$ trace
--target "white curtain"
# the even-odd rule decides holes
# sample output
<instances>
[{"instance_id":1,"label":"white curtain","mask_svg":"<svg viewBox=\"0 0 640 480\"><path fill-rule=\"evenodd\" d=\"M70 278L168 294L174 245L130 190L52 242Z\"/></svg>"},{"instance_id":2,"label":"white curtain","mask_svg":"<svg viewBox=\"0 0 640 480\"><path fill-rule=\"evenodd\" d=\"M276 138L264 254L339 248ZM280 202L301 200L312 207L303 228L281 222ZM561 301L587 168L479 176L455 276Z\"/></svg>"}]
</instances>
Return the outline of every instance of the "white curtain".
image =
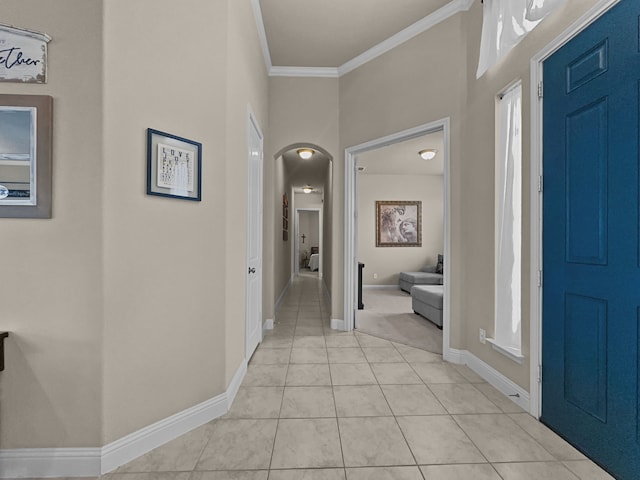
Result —
<instances>
[{"instance_id":1,"label":"white curtain","mask_svg":"<svg viewBox=\"0 0 640 480\"><path fill-rule=\"evenodd\" d=\"M521 158L522 154L521 129L521 85L519 84L506 92L499 103L500 149L496 165L496 310L495 339L498 344L519 353L521 346L521 261L522 189Z\"/></svg>"},{"instance_id":2,"label":"white curtain","mask_svg":"<svg viewBox=\"0 0 640 480\"><path fill-rule=\"evenodd\" d=\"M484 0L483 9L483 21L480 54L476 78L481 76L511 50L529 32L545 17L565 0Z\"/></svg>"}]
</instances>

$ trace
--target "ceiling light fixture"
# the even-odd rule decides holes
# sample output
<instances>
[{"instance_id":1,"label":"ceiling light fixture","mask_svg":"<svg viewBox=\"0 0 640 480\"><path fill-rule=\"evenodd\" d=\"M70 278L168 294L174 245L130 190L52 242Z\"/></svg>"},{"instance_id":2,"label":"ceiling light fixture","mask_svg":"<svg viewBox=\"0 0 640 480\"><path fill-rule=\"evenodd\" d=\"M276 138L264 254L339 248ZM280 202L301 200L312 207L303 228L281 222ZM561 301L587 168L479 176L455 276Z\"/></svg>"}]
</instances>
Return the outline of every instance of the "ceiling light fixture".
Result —
<instances>
[{"instance_id":1,"label":"ceiling light fixture","mask_svg":"<svg viewBox=\"0 0 640 480\"><path fill-rule=\"evenodd\" d=\"M437 150L433 149L424 149L418 152L420 157L425 160L430 160L434 158L436 156Z\"/></svg>"},{"instance_id":2,"label":"ceiling light fixture","mask_svg":"<svg viewBox=\"0 0 640 480\"><path fill-rule=\"evenodd\" d=\"M314 150L309 148L302 148L297 150L297 154L303 159L306 160L310 158L311 158L314 153Z\"/></svg>"},{"instance_id":3,"label":"ceiling light fixture","mask_svg":"<svg viewBox=\"0 0 640 480\"><path fill-rule=\"evenodd\" d=\"M314 189L310 186L308 185L303 188L303 192L306 194L311 193L313 190Z\"/></svg>"}]
</instances>

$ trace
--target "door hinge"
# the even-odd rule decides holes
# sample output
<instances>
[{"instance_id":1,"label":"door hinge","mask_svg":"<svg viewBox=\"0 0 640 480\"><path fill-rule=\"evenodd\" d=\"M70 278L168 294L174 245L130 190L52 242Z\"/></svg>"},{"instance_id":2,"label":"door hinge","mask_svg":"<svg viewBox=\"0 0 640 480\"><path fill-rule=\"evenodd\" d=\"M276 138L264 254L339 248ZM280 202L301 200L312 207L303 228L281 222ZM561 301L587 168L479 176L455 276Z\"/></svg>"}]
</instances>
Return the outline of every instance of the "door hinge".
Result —
<instances>
[{"instance_id":1,"label":"door hinge","mask_svg":"<svg viewBox=\"0 0 640 480\"><path fill-rule=\"evenodd\" d=\"M541 383L542 381L542 365L539 364L538 367L538 383Z\"/></svg>"},{"instance_id":2,"label":"door hinge","mask_svg":"<svg viewBox=\"0 0 640 480\"><path fill-rule=\"evenodd\" d=\"M543 176L541 175L539 175L538 188L538 192L540 192L540 194L543 190Z\"/></svg>"},{"instance_id":3,"label":"door hinge","mask_svg":"<svg viewBox=\"0 0 640 480\"><path fill-rule=\"evenodd\" d=\"M538 287L542 287L542 270L538 270L537 275L537 281Z\"/></svg>"},{"instance_id":4,"label":"door hinge","mask_svg":"<svg viewBox=\"0 0 640 480\"><path fill-rule=\"evenodd\" d=\"M543 97L543 81L539 82L537 89L538 99L542 99Z\"/></svg>"}]
</instances>

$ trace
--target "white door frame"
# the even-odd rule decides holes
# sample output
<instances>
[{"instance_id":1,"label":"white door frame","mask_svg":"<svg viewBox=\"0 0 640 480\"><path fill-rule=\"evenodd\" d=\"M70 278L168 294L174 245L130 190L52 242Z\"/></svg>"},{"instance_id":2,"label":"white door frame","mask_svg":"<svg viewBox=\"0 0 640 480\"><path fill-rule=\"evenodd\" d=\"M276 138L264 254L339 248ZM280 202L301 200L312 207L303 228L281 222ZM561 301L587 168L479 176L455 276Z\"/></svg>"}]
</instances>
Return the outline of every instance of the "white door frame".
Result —
<instances>
[{"instance_id":1,"label":"white door frame","mask_svg":"<svg viewBox=\"0 0 640 480\"><path fill-rule=\"evenodd\" d=\"M295 251L294 256L296 260L295 265L295 272L297 276L299 273L299 256L300 244L299 221L299 211L314 211L318 212L318 220L319 242L318 249L319 247L319 261L318 274L319 278L323 278L322 262L323 250L323 215L321 207L301 207L295 209L295 227L294 229L296 237L295 246Z\"/></svg>"},{"instance_id":2,"label":"white door frame","mask_svg":"<svg viewBox=\"0 0 640 480\"><path fill-rule=\"evenodd\" d=\"M531 58L530 63L531 140L530 201L531 206L530 217L531 226L530 281L530 414L538 419L542 414L542 386L541 382L542 362L542 275L543 255L542 246L543 206L542 202L543 146L543 103L538 94L538 86L543 90L543 62L560 48L621 0L601 0L538 53Z\"/></svg>"},{"instance_id":3,"label":"white door frame","mask_svg":"<svg viewBox=\"0 0 640 480\"><path fill-rule=\"evenodd\" d=\"M262 339L262 307L263 285L263 230L264 226L263 221L263 201L264 177L263 173L264 163L264 137L254 113L249 105L247 108L248 115L246 140L247 144L247 155L248 169L252 164L249 157L252 145L251 134L252 128L257 134L260 141L260 162L257 173L260 190L258 197L259 201L258 226L255 230L259 236L258 241L259 246L258 251L257 272L258 292L257 296L260 303L259 307L260 317L260 334ZM245 310L245 360L248 360L252 353L251 345L253 340L251 336L251 328L250 305L251 299L249 293L249 276L247 274L245 282L246 287ZM247 180L248 189L247 194L247 198L248 204L251 200L250 190L252 187L249 181L250 175L248 171ZM249 247L251 239L247 237L246 265L249 266ZM250 226L252 220L247 213L247 233L248 237L252 230Z\"/></svg>"},{"instance_id":4,"label":"white door frame","mask_svg":"<svg viewBox=\"0 0 640 480\"><path fill-rule=\"evenodd\" d=\"M438 131L443 131L444 195L444 246L443 253L446 260L444 264L444 278L443 317L443 359L448 360L453 358L450 348L450 210L450 119L448 117L399 132L345 149L345 230L344 293L344 322L332 322L332 326L348 331L354 328L356 306L357 268L357 246L356 242L357 216L356 160L357 155L362 153Z\"/></svg>"}]
</instances>

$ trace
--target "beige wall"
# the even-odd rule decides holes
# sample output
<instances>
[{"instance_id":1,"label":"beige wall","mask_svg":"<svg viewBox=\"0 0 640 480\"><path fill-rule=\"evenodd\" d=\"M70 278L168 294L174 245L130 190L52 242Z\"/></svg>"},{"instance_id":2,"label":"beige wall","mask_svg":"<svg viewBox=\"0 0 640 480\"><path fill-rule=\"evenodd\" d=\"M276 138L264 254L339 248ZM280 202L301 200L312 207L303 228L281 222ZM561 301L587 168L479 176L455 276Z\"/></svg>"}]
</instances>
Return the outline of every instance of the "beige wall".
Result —
<instances>
[{"instance_id":1,"label":"beige wall","mask_svg":"<svg viewBox=\"0 0 640 480\"><path fill-rule=\"evenodd\" d=\"M451 184L451 231L450 286L453 300L451 311L452 326L451 330L452 346L460 349L463 345L462 327L464 319L461 303L454 300L464 292L464 275L462 261L460 172L466 162L461 158L460 141L460 128L466 96L466 30L461 15L456 15L341 78L340 83L340 132L341 156L335 163L334 201L336 205L334 223L334 248L339 249L333 260L333 311L343 315L343 251L344 149L419 125L449 117L451 121L451 150L450 154Z\"/></svg>"},{"instance_id":2,"label":"beige wall","mask_svg":"<svg viewBox=\"0 0 640 480\"><path fill-rule=\"evenodd\" d=\"M427 265L436 265L437 255L443 252L444 237L443 220L443 177L423 175L381 175L359 174L358 179L358 220L357 224L358 238L357 255L358 261L366 264L363 273L363 285L398 285L398 276L400 271L416 271ZM422 247L376 247L376 200L416 200L422 202ZM378 275L374 280L374 273Z\"/></svg>"},{"instance_id":3,"label":"beige wall","mask_svg":"<svg viewBox=\"0 0 640 480\"><path fill-rule=\"evenodd\" d=\"M530 73L529 62L532 56L541 50L573 22L595 4L597 0L568 0L555 13L545 20L532 32L501 62L476 81L475 75L477 64L482 18L481 5L476 1L464 19L468 36L467 46L468 62L466 85L467 96L461 141L462 157L466 160L460 178L463 187L460 191L462 236L467 240L464 245L463 258L467 280L463 298L459 299L463 304L465 323L464 344L473 354L488 363L527 390L529 389L530 289L530 173ZM522 287L522 341L525 363L520 366L478 341L478 328L485 328L489 336L493 335L494 321L494 292L493 281L486 281L494 270L494 230L495 98L507 85L518 79L522 80L523 108L523 204L522 232L523 236Z\"/></svg>"},{"instance_id":4,"label":"beige wall","mask_svg":"<svg viewBox=\"0 0 640 480\"><path fill-rule=\"evenodd\" d=\"M105 191L118 193L106 196L104 226L105 298L104 359L104 444L222 393L225 388L225 317L218 312L225 312L225 237L220 235L220 227L226 220L219 207L226 204L225 166L226 129L225 102L227 82L225 70L215 67L227 63L227 2L143 0L132 3L125 0L111 0L105 3L105 147L104 151ZM193 202L145 195L146 131L148 127L202 142L202 202ZM181 42L161 41L175 25L190 25L189 29L181 29Z\"/></svg>"},{"instance_id":5,"label":"beige wall","mask_svg":"<svg viewBox=\"0 0 640 480\"><path fill-rule=\"evenodd\" d=\"M7 367L0 377L0 448L98 447L222 393L244 357L247 122L248 103L266 135L267 113L267 78L255 28L246 29L246 17L253 18L249 0L188 0L178 3L165 0L141 0L133 4L124 0L60 0L52 3L39 0L7 1L0 5L1 21L46 33L54 37L49 47L49 82L45 85L1 84L1 93L48 94L54 97L53 216L51 220L2 220L4 265L15 281L0 290L3 313L0 329L12 332L7 344ZM146 129L150 127L202 142L202 203L146 195ZM186 25L179 43L164 41L175 25Z\"/></svg>"},{"instance_id":6,"label":"beige wall","mask_svg":"<svg viewBox=\"0 0 640 480\"><path fill-rule=\"evenodd\" d=\"M102 206L103 202L102 121L102 2L98 0L61 0L54 2L35 0L6 0L0 3L0 18L2 23L46 33L52 37L49 47L48 83L43 85L0 84L0 93L46 95L53 96L53 215L51 219L0 219L1 243L0 256L4 278L0 292L0 329L12 332L5 342L6 369L0 373L0 448L75 447L92 447L100 445L101 423L102 275Z\"/></svg>"}]
</instances>

